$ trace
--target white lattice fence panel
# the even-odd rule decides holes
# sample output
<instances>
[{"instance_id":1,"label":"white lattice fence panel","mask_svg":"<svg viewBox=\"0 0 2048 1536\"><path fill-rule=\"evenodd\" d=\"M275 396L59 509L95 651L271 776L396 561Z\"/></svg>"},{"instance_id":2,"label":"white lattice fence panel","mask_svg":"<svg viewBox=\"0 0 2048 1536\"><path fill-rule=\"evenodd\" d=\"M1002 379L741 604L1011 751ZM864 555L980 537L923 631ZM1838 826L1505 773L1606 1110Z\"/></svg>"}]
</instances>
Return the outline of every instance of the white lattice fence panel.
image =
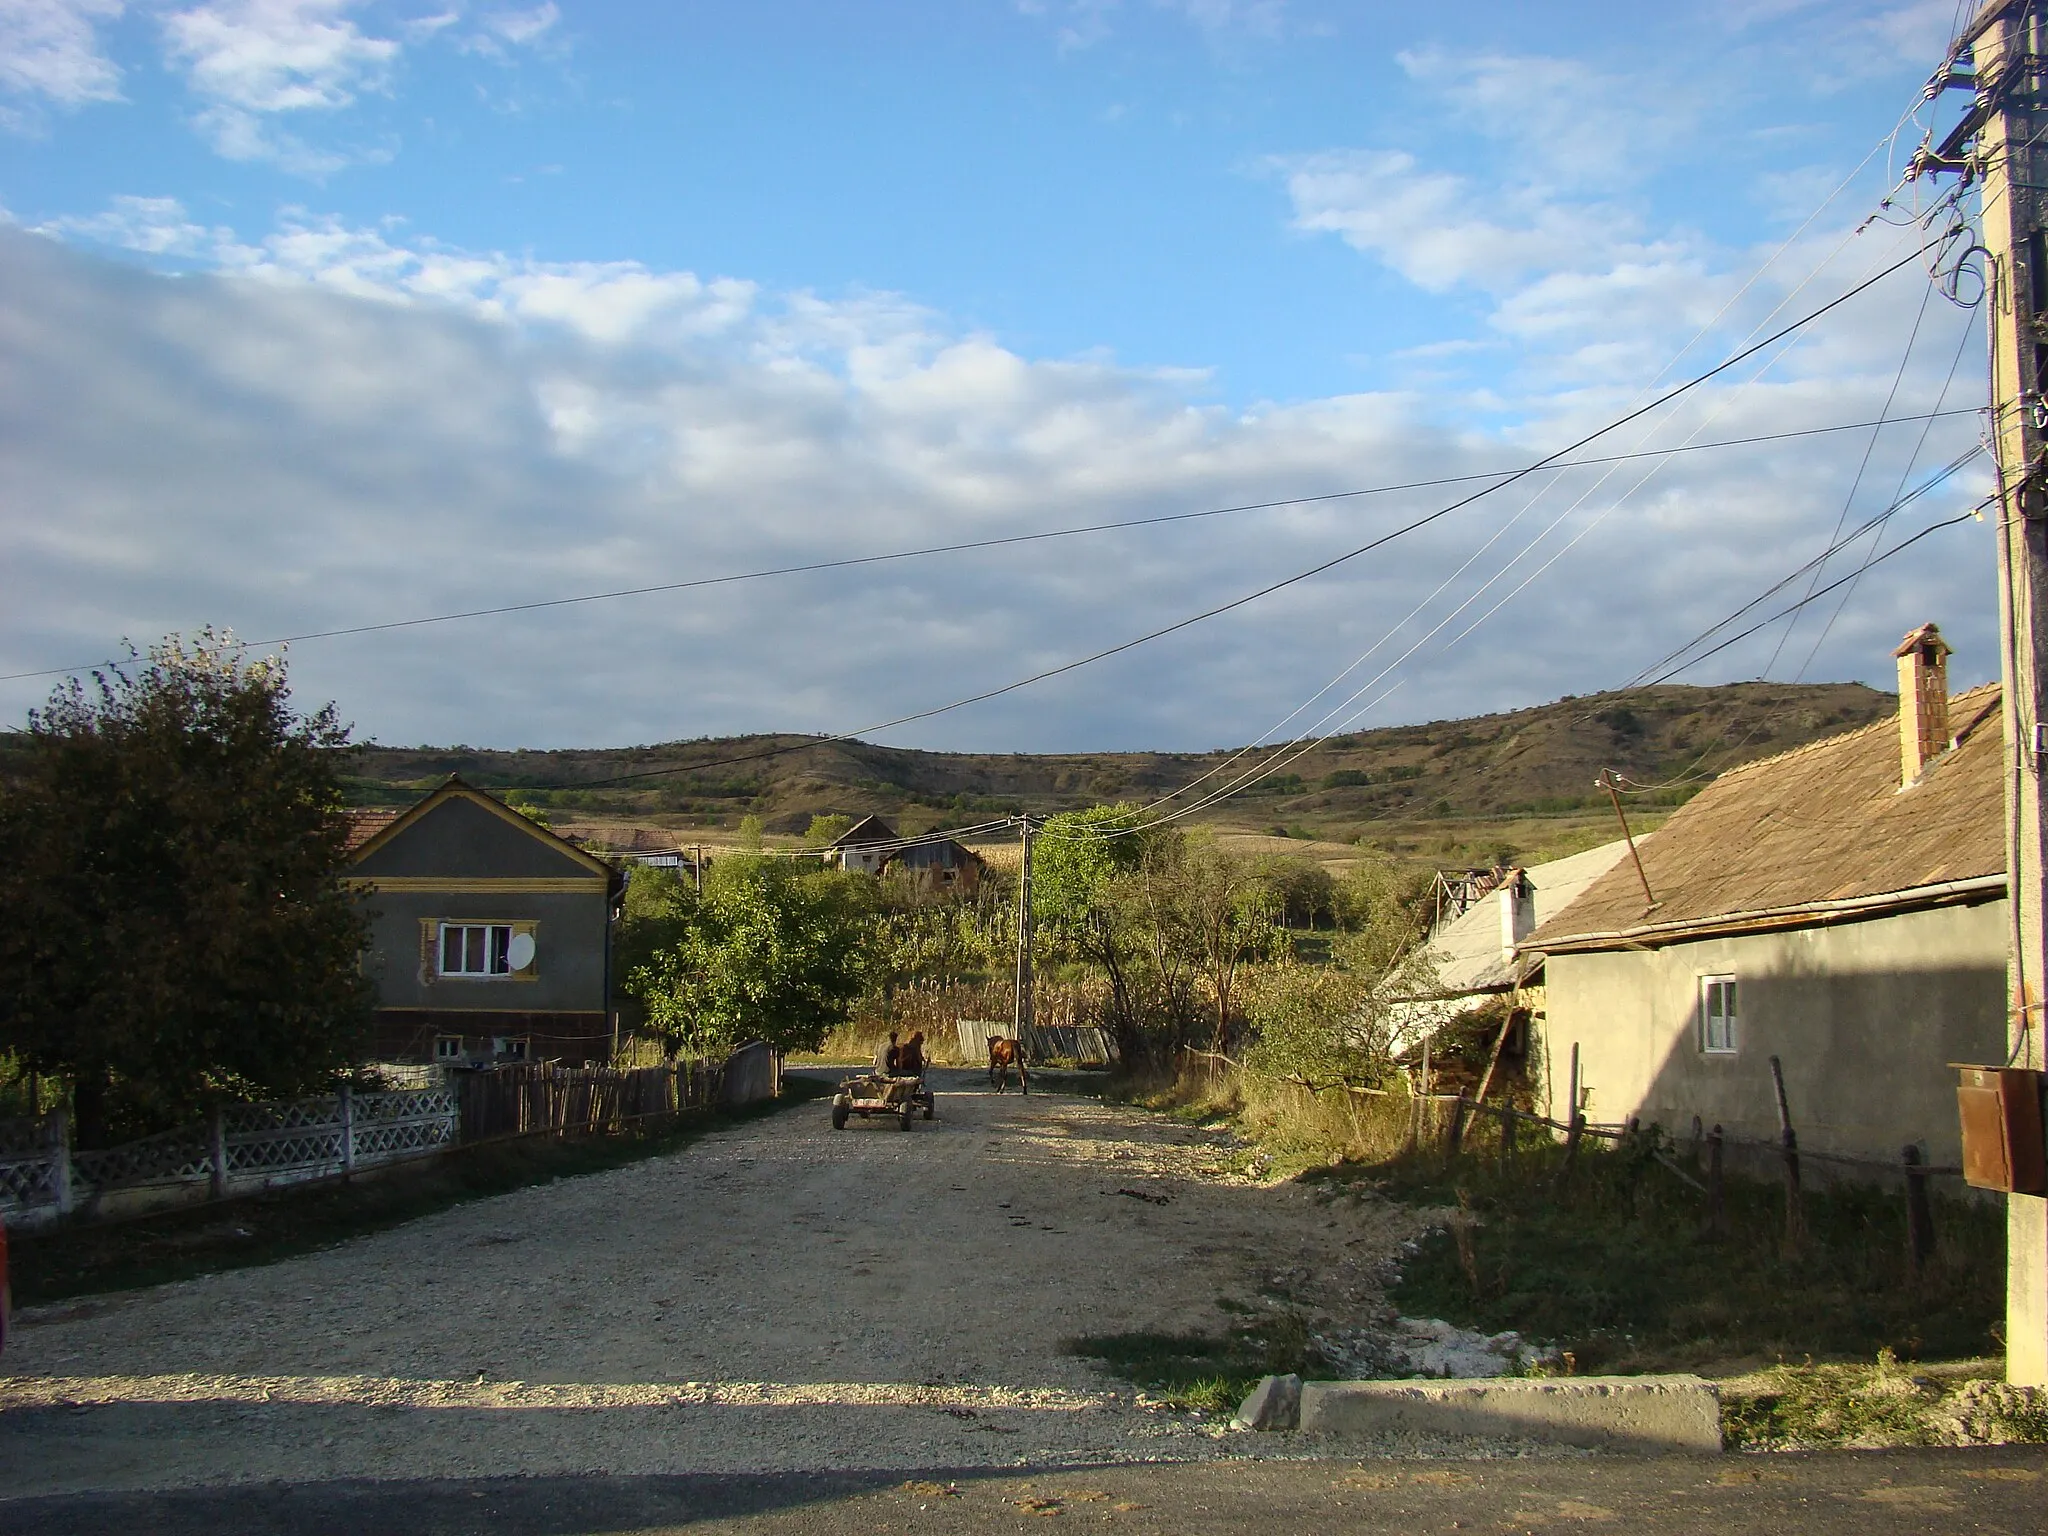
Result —
<instances>
[{"instance_id":1,"label":"white lattice fence panel","mask_svg":"<svg viewBox=\"0 0 2048 1536\"><path fill-rule=\"evenodd\" d=\"M20 1211L55 1204L57 1191L54 1187L55 1158L46 1152L39 1156L12 1156L0 1158L0 1210Z\"/></svg>"},{"instance_id":2,"label":"white lattice fence panel","mask_svg":"<svg viewBox=\"0 0 2048 1536\"><path fill-rule=\"evenodd\" d=\"M72 1155L74 1182L97 1190L152 1183L174 1183L206 1179L210 1173L208 1139L205 1127L188 1127L100 1151L77 1152Z\"/></svg>"},{"instance_id":3,"label":"white lattice fence panel","mask_svg":"<svg viewBox=\"0 0 2048 1536\"><path fill-rule=\"evenodd\" d=\"M423 1090L357 1095L354 1104L356 1158L360 1161L396 1157L431 1151L454 1143L459 1133L459 1101L457 1093L448 1087Z\"/></svg>"}]
</instances>

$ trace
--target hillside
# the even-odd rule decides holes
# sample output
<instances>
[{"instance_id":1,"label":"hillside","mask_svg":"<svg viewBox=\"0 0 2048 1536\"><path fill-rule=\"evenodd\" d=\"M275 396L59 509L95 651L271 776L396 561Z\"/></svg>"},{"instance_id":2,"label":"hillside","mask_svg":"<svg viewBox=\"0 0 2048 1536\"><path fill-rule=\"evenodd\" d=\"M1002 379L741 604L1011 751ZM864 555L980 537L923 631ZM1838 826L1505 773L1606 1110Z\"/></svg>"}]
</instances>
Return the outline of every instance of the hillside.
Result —
<instances>
[{"instance_id":1,"label":"hillside","mask_svg":"<svg viewBox=\"0 0 2048 1536\"><path fill-rule=\"evenodd\" d=\"M1631 816L1648 826L1716 771L1881 718L1896 709L1895 698L1858 684L1790 685L1749 683L1710 687L1667 686L1573 698L1507 713L1374 730L1323 740L1273 776L1198 815L1218 826L1383 850L1420 863L1556 853L1613 835L1613 812L1592 782L1603 767L1646 785L1689 782L1631 799ZM453 772L544 807L556 825L624 847L720 840L746 815L758 816L770 834L799 834L817 813L883 814L907 832L1024 810L1045 813L1114 800L1150 801L1222 767L1231 753L951 754L788 736L749 736L616 749L533 751L365 747L352 767L351 796L363 805L402 804Z\"/></svg>"}]
</instances>

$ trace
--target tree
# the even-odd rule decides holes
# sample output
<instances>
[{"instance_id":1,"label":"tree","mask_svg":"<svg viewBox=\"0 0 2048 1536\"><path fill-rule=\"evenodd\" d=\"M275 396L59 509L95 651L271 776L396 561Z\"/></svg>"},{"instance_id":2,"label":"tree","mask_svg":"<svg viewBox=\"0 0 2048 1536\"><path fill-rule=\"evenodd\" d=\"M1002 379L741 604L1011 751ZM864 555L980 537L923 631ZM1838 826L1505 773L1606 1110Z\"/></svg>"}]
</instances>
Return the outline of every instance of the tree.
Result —
<instances>
[{"instance_id":1,"label":"tree","mask_svg":"<svg viewBox=\"0 0 2048 1536\"><path fill-rule=\"evenodd\" d=\"M253 659L233 637L206 631L189 641L174 637L127 663L61 687L31 716L19 773L0 790L0 1043L28 1069L70 1078L80 1145L104 1145L112 1128L133 1132L179 1122L218 1098L300 1094L327 1087L365 1048L373 996L359 966L366 920L337 878L346 854L338 766L349 736L331 704L306 717L294 715L282 658Z\"/></svg>"},{"instance_id":2,"label":"tree","mask_svg":"<svg viewBox=\"0 0 2048 1536\"><path fill-rule=\"evenodd\" d=\"M855 825L853 816L837 813L814 814L804 835L804 841L807 846L818 848L826 848Z\"/></svg>"},{"instance_id":3,"label":"tree","mask_svg":"<svg viewBox=\"0 0 2048 1536\"><path fill-rule=\"evenodd\" d=\"M1048 940L1102 969L1108 985L1107 1022L1117 1041L1120 1060L1134 1065L1145 1054L1148 1007L1141 978L1133 969L1139 962L1125 881L1140 870L1159 834L1142 829L1140 807L1128 803L1061 813L1048 818L1032 845L1033 912L1046 927Z\"/></svg>"},{"instance_id":4,"label":"tree","mask_svg":"<svg viewBox=\"0 0 2048 1536\"><path fill-rule=\"evenodd\" d=\"M680 936L629 976L628 985L646 1004L648 1025L662 1035L672 1053L716 1054L755 1037L781 1052L815 1050L832 1027L848 1017L865 986L864 942L873 900L872 880L838 871L800 868L795 860L733 854L710 865L702 897L686 903Z\"/></svg>"}]
</instances>

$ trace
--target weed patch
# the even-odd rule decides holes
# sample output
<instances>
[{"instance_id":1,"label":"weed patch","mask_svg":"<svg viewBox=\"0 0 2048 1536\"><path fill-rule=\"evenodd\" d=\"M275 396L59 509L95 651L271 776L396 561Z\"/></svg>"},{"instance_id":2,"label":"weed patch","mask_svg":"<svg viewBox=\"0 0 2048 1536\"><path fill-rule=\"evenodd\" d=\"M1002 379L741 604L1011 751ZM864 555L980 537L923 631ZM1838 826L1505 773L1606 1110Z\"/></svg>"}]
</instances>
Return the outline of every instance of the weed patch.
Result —
<instances>
[{"instance_id":1,"label":"weed patch","mask_svg":"<svg viewBox=\"0 0 2048 1536\"><path fill-rule=\"evenodd\" d=\"M669 1126L570 1140L535 1138L484 1143L348 1182L327 1182L105 1224L82 1224L9 1234L10 1277L16 1305L27 1306L186 1279L200 1274L266 1264L396 1226L467 1201L616 1167L679 1150L710 1130L829 1094L829 1085L793 1075L784 1078L784 1098L730 1114L694 1113Z\"/></svg>"},{"instance_id":2,"label":"weed patch","mask_svg":"<svg viewBox=\"0 0 2048 1536\"><path fill-rule=\"evenodd\" d=\"M1114 1374L1155 1393L1173 1407L1225 1413L1235 1408L1263 1376L1275 1374L1315 1375L1326 1366L1311 1340L1307 1323L1293 1312L1279 1312L1248 1319L1220 1333L1136 1333L1079 1337L1064 1342L1068 1354L1097 1361ZM1241 1316L1254 1310L1234 1303L1225 1309Z\"/></svg>"},{"instance_id":3,"label":"weed patch","mask_svg":"<svg viewBox=\"0 0 2048 1536\"><path fill-rule=\"evenodd\" d=\"M1404 1313L1439 1317L1489 1333L1511 1329L1570 1351L1578 1371L1653 1371L1801 1360L1870 1361L1883 1348L1903 1360L1955 1360L1996 1352L2003 1308L2004 1224L1996 1208L1958 1199L1936 1200L1939 1252L1918 1278L1907 1276L1904 1198L1883 1188L1841 1185L1806 1195L1806 1238L1795 1250L1785 1247L1783 1195L1778 1185L1732 1176L1726 1180L1727 1231L1718 1241L1702 1240L1700 1197L1640 1151L1583 1148L1567 1182L1558 1184L1562 1153L1547 1145L1521 1154L1505 1177L1489 1153L1448 1168L1436 1157L1415 1156L1367 1169L1325 1170L1321 1178L1365 1178L1382 1195L1413 1204L1461 1207L1466 1219L1429 1239L1405 1266L1391 1297Z\"/></svg>"},{"instance_id":4,"label":"weed patch","mask_svg":"<svg viewBox=\"0 0 2048 1536\"><path fill-rule=\"evenodd\" d=\"M1995 1369L1995 1362L1980 1362L1978 1371L1914 1371L1889 1351L1881 1351L1873 1364L1780 1365L1723 1386L1723 1436L1731 1449L1796 1450L1827 1447L1878 1448L1897 1446L2038 1443L2048 1442L2048 1395L2036 1389L2012 1387L1981 1372Z\"/></svg>"}]
</instances>

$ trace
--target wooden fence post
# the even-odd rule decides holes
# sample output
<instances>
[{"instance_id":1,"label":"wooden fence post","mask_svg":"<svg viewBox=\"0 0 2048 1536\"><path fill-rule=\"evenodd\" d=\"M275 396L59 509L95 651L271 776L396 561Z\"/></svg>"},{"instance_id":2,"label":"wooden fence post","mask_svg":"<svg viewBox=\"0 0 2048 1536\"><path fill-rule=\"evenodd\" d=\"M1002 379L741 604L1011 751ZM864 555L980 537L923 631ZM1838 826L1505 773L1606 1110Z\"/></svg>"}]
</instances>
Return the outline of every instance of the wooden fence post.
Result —
<instances>
[{"instance_id":1,"label":"wooden fence post","mask_svg":"<svg viewBox=\"0 0 2048 1536\"><path fill-rule=\"evenodd\" d=\"M67 1108L60 1106L51 1112L48 1124L52 1158L50 1175L56 1207L60 1217L71 1215L73 1207L70 1130L70 1118Z\"/></svg>"},{"instance_id":2,"label":"wooden fence post","mask_svg":"<svg viewBox=\"0 0 2048 1536\"><path fill-rule=\"evenodd\" d=\"M1903 1148L1908 1241L1907 1250L1909 1278L1918 1281L1935 1250L1935 1233L1922 1157L1917 1146L1908 1145Z\"/></svg>"},{"instance_id":3,"label":"wooden fence post","mask_svg":"<svg viewBox=\"0 0 2048 1536\"><path fill-rule=\"evenodd\" d=\"M1804 1242L1805 1230L1797 1138L1791 1120L1780 1058L1773 1054L1770 1064L1781 1128L1780 1138L1786 1203L1784 1242L1787 1249L1797 1249Z\"/></svg>"},{"instance_id":4,"label":"wooden fence post","mask_svg":"<svg viewBox=\"0 0 2048 1536\"><path fill-rule=\"evenodd\" d=\"M1554 1181L1554 1189L1561 1192L1568 1183L1572 1175L1586 1123L1583 1114L1573 1112L1569 1123L1565 1144L1564 1157Z\"/></svg>"},{"instance_id":5,"label":"wooden fence post","mask_svg":"<svg viewBox=\"0 0 2048 1536\"><path fill-rule=\"evenodd\" d=\"M1635 1217L1639 1182L1647 1159L1642 1146L1640 1117L1629 1116L1620 1145L1626 1155L1624 1168L1626 1209L1630 1218Z\"/></svg>"},{"instance_id":6,"label":"wooden fence post","mask_svg":"<svg viewBox=\"0 0 2048 1536\"><path fill-rule=\"evenodd\" d=\"M226 1196L228 1182L227 1156L224 1123L224 1110L217 1104L211 1108L208 1119L209 1181L211 1198L218 1200Z\"/></svg>"},{"instance_id":7,"label":"wooden fence post","mask_svg":"<svg viewBox=\"0 0 2048 1536\"><path fill-rule=\"evenodd\" d=\"M1698 1173L1704 1138L1704 1129L1701 1117L1696 1114L1692 1117L1691 1130L1688 1146L1688 1163L1692 1172Z\"/></svg>"},{"instance_id":8,"label":"wooden fence post","mask_svg":"<svg viewBox=\"0 0 2048 1536\"><path fill-rule=\"evenodd\" d=\"M352 1176L355 1164L354 1108L352 1086L344 1083L339 1089L339 1113L340 1125L339 1140L343 1177Z\"/></svg>"},{"instance_id":9,"label":"wooden fence post","mask_svg":"<svg viewBox=\"0 0 2048 1536\"><path fill-rule=\"evenodd\" d=\"M1717 1123L1706 1138L1708 1158L1706 1210L1701 1235L1704 1240L1718 1242L1726 1236L1725 1190L1723 1172L1723 1128Z\"/></svg>"},{"instance_id":10,"label":"wooden fence post","mask_svg":"<svg viewBox=\"0 0 2048 1536\"><path fill-rule=\"evenodd\" d=\"M1518 1129L1518 1121L1511 1110L1505 1109L1497 1113L1500 1137L1498 1149L1498 1173L1504 1180L1509 1175L1516 1149L1515 1145Z\"/></svg>"},{"instance_id":11,"label":"wooden fence post","mask_svg":"<svg viewBox=\"0 0 2048 1536\"><path fill-rule=\"evenodd\" d=\"M1469 1102L1465 1094L1460 1092L1456 1100L1453 1116L1446 1139L1446 1160L1455 1160L1461 1152L1467 1121Z\"/></svg>"}]
</instances>

